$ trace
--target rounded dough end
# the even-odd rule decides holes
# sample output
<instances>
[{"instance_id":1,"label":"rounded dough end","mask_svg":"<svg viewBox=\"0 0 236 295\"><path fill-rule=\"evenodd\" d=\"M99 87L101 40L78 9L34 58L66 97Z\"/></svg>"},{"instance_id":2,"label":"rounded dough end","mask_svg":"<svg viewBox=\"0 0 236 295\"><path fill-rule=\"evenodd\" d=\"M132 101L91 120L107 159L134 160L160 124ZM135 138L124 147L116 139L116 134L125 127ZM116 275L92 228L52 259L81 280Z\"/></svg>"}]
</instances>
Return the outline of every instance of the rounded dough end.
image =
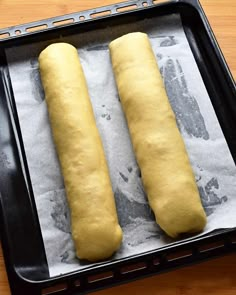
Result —
<instances>
[{"instance_id":1,"label":"rounded dough end","mask_svg":"<svg viewBox=\"0 0 236 295\"><path fill-rule=\"evenodd\" d=\"M205 212L204 211L201 207L195 209L193 208L191 212L186 212L183 210L174 216L173 213L170 213L170 217L167 212L163 213L163 215L161 219L159 213L158 218L158 223L163 230L171 237L174 238L178 238L180 235L185 234L191 234L198 233L202 232L202 231L206 225L207 221Z\"/></svg>"},{"instance_id":2,"label":"rounded dough end","mask_svg":"<svg viewBox=\"0 0 236 295\"><path fill-rule=\"evenodd\" d=\"M76 246L76 254L79 259L89 260L87 261L94 262L104 260L112 256L113 253L119 248L122 241L122 231L119 225L114 224L113 226L109 223L105 224L102 226L100 222L99 224L90 225L85 227L79 231L76 237L74 235L74 239Z\"/></svg>"},{"instance_id":3,"label":"rounded dough end","mask_svg":"<svg viewBox=\"0 0 236 295\"><path fill-rule=\"evenodd\" d=\"M43 59L44 55L46 55L50 52L51 53L53 53L53 51L57 52L59 48L61 50L66 50L70 49L71 51L71 49L76 51L77 53L77 49L72 45L68 43L60 42L57 43L54 43L49 45L42 51L41 52L39 55L38 60L39 58L39 64L42 59Z\"/></svg>"}]
</instances>

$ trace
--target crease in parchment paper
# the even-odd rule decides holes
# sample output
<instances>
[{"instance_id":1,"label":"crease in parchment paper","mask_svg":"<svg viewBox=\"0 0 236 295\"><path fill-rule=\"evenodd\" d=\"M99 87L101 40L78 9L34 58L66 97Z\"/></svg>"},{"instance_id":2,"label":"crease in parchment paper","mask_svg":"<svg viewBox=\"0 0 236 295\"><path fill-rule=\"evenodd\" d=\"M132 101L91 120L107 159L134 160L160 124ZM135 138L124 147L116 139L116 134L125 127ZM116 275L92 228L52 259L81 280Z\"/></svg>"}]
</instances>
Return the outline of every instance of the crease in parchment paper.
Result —
<instances>
[{"instance_id":1,"label":"crease in parchment paper","mask_svg":"<svg viewBox=\"0 0 236 295\"><path fill-rule=\"evenodd\" d=\"M43 42L20 46L7 49L6 53L29 169L49 267L50 277L91 266L91 264L76 259L70 228L70 215L66 199L63 181L57 156L53 142L44 95L38 68L38 55L46 46L54 42L68 42L77 47L86 78L98 128L101 135L109 168L120 223L124 233L123 243L119 250L111 259L119 259L165 246L174 241L165 235L155 221L142 185L140 171L137 165L130 140L126 122L117 91L110 60L108 46L109 42L120 36L129 32L139 31L148 33L158 63L162 74L170 102L175 113L178 126L182 134L196 178L203 205L207 214L207 225L203 234L221 228L231 228L236 226L236 171L235 166L203 82L182 27L180 16L176 15L157 17L136 22L131 24L105 28L90 32L77 34ZM134 54L138 56L138 48Z\"/></svg>"}]
</instances>

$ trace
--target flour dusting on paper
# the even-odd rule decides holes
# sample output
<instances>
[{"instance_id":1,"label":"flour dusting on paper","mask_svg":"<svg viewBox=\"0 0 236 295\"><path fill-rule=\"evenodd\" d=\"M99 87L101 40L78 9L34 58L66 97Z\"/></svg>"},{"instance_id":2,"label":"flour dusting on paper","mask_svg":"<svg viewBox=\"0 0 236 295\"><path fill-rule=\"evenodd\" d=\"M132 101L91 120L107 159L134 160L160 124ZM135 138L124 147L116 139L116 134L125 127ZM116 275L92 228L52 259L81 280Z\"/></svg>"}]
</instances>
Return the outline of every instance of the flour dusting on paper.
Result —
<instances>
[{"instance_id":1,"label":"flour dusting on paper","mask_svg":"<svg viewBox=\"0 0 236 295\"><path fill-rule=\"evenodd\" d=\"M63 181L52 137L37 61L40 52L48 45L54 42L68 42L77 47L86 78L97 123L102 139L110 172L117 208L120 223L124 233L123 243L120 249L111 259L118 259L158 248L174 241L166 236L155 222L153 214L148 204L142 184L140 171L136 163L126 123L117 91L112 70L108 47L109 42L120 36L129 32L139 31L148 33L155 54L162 74L171 105L175 113L178 126L184 139L195 174L204 207L208 217L208 222L204 232L205 233L221 228L229 228L236 227L236 171L235 166L188 43L184 33L179 15L166 16L147 19L128 25L122 25L64 37L54 40L26 45L7 49L6 54L22 132L27 159L37 207L51 277L93 265L76 259L70 228L70 215L66 199ZM133 53L138 56L139 48Z\"/></svg>"}]
</instances>

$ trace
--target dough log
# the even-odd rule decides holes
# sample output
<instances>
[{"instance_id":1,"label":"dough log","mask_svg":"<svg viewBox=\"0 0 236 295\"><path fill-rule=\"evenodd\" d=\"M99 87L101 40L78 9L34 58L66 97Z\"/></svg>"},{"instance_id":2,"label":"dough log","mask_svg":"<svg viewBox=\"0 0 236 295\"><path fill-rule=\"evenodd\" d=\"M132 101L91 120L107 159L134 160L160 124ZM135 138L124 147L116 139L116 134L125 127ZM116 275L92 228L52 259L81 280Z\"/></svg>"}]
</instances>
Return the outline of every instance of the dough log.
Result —
<instances>
[{"instance_id":1,"label":"dough log","mask_svg":"<svg viewBox=\"0 0 236 295\"><path fill-rule=\"evenodd\" d=\"M177 126L174 114L170 105L158 67L147 35L143 33L133 33L122 36L109 44L113 68L123 109L127 120L133 146L138 164L141 170L143 185L148 197L149 203L155 215L157 222L164 231L170 236L174 238L183 233L189 233L200 232L204 227L206 223L206 216L200 198L193 173L183 140Z\"/></svg>"},{"instance_id":2,"label":"dough log","mask_svg":"<svg viewBox=\"0 0 236 295\"><path fill-rule=\"evenodd\" d=\"M100 136L96 125L94 116L83 71L76 48L71 45L64 43L56 43L49 46L40 53L39 60L40 72L46 98L53 136L63 175L68 203L70 208L71 216L72 235L75 245L77 256L81 259L85 259L91 261L98 261L109 257L119 248L122 238L122 232L118 222L114 199L108 169Z\"/></svg>"}]
</instances>

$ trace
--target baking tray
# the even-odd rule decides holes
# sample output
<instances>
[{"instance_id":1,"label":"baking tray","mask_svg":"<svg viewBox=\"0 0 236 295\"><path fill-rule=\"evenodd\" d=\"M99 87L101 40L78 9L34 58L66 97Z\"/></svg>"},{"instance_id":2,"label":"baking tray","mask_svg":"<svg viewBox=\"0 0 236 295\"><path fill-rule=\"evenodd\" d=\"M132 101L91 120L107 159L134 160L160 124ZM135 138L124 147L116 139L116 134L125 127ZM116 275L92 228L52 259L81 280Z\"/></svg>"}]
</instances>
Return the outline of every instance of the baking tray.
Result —
<instances>
[{"instance_id":1,"label":"baking tray","mask_svg":"<svg viewBox=\"0 0 236 295\"><path fill-rule=\"evenodd\" d=\"M163 248L115 261L110 261L71 273L51 278L50 277L33 194L15 103L4 50L7 47L20 45L55 38L61 35L65 36L79 31L84 32L119 24L127 24L146 18L177 13L181 15L184 30L211 100L220 124L234 160L236 160L236 135L234 131L236 124L236 89L235 84L204 13L197 0L179 0L156 4L155 1L148 0L144 1L130 1L100 8L71 14L0 30L0 229L3 249L11 291L13 295L24 294L46 294L52 292L56 294L80 294L108 287L201 261L217 256L232 252L236 249L236 229L218 231L173 245L169 245Z\"/></svg>"}]
</instances>

